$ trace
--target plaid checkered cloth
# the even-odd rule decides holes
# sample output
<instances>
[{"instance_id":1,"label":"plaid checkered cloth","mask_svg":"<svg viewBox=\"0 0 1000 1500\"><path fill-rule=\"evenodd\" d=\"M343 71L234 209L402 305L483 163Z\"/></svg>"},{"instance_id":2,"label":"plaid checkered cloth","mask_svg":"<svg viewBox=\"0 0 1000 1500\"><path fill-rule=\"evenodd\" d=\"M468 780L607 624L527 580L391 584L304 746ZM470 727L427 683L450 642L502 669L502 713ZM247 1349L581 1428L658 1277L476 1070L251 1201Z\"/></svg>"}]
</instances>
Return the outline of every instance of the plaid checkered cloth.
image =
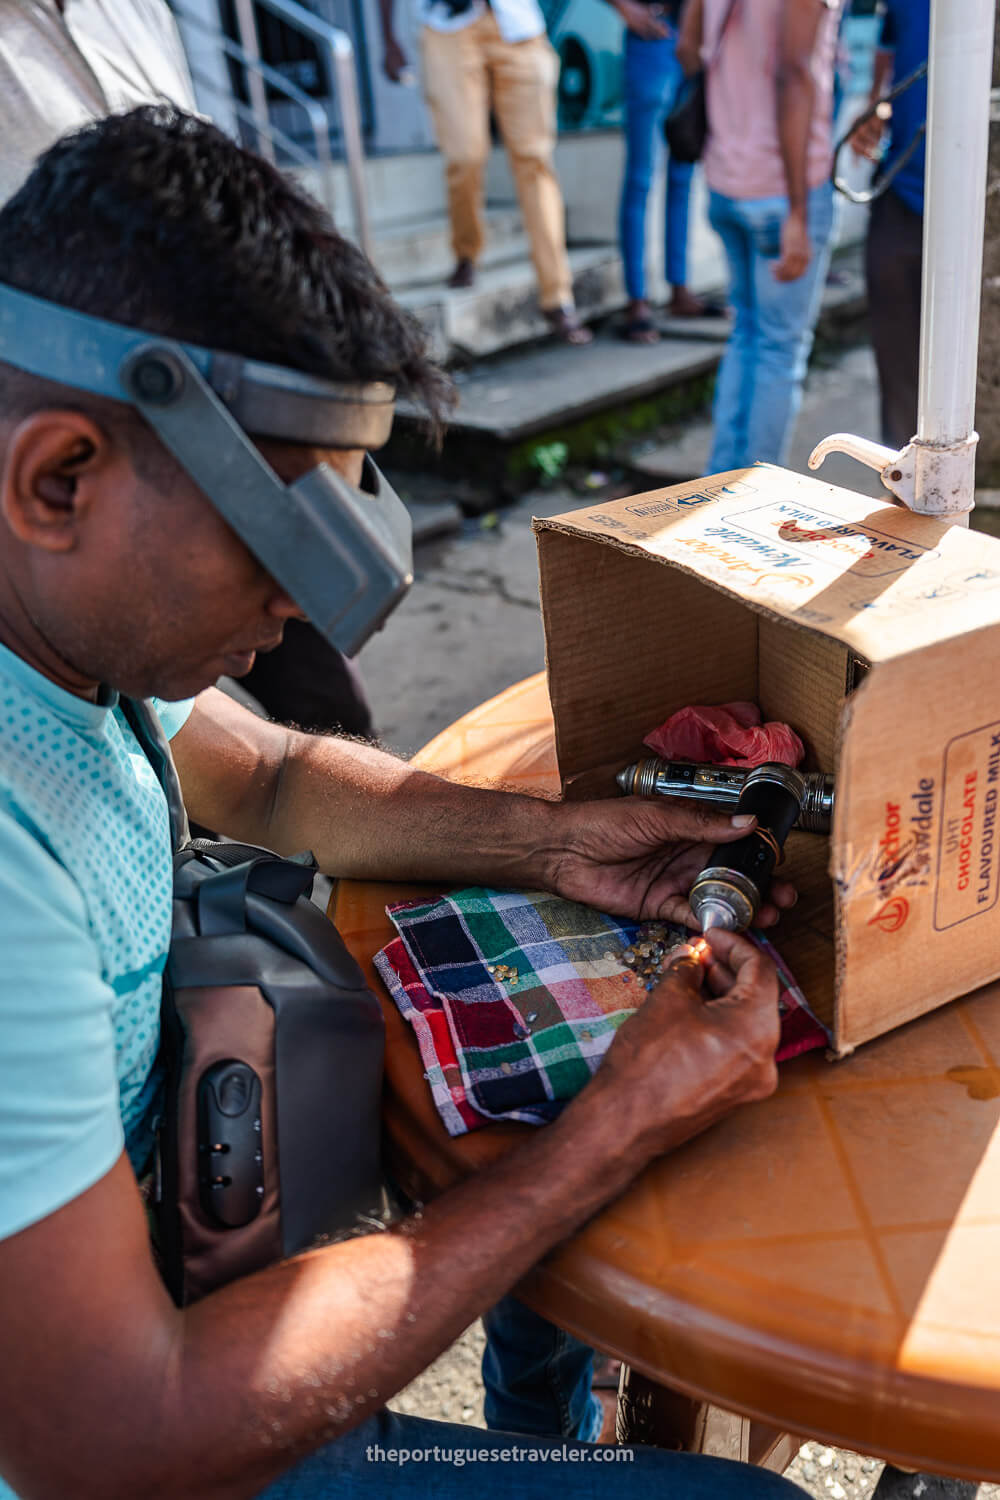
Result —
<instances>
[{"instance_id":1,"label":"plaid checkered cloth","mask_svg":"<svg viewBox=\"0 0 1000 1500\"><path fill-rule=\"evenodd\" d=\"M468 888L434 899L405 902L385 908L400 935L375 957L376 967L403 1016L413 1027L435 1104L450 1135L456 1136L499 1119L545 1124L589 1081L619 1027L646 996L642 980L625 967L622 954L640 938L640 926L545 893ZM809 1012L800 991L767 940L754 933L753 938L779 968L783 1017L779 1061L828 1042L827 1034ZM663 924L678 942L691 935L684 929Z\"/></svg>"}]
</instances>

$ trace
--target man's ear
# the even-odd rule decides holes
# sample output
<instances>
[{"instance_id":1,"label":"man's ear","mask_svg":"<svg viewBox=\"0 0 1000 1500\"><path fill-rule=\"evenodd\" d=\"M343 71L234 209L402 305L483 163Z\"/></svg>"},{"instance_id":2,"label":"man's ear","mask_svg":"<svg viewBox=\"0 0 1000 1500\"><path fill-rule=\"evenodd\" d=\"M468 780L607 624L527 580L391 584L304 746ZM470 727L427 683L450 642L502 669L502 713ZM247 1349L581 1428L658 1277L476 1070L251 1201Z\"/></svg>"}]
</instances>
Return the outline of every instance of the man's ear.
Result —
<instances>
[{"instance_id":1,"label":"man's ear","mask_svg":"<svg viewBox=\"0 0 1000 1500\"><path fill-rule=\"evenodd\" d=\"M72 410L50 409L33 413L14 428L5 448L0 476L0 512L14 536L23 543L52 552L70 552L78 545L79 531L100 485L122 456L106 432L89 417Z\"/></svg>"}]
</instances>

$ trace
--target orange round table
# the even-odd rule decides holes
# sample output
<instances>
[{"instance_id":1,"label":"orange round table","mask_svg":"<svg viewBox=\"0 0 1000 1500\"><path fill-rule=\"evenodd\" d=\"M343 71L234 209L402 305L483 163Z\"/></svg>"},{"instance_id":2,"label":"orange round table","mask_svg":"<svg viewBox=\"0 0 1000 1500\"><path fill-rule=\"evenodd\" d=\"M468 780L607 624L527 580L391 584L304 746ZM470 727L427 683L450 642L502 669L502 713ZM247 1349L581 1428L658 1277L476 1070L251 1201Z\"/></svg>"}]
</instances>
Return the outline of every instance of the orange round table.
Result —
<instances>
[{"instance_id":1,"label":"orange round table","mask_svg":"<svg viewBox=\"0 0 1000 1500\"><path fill-rule=\"evenodd\" d=\"M702 1137L650 1166L627 1194L538 1267L518 1291L556 1322L654 1380L758 1420L913 1467L1000 1481L1000 986L994 984L832 1064L816 1053L784 1066L776 1096L740 1111ZM391 1158L404 1187L425 1198L476 1170L513 1145L529 1127L495 1126L452 1140L434 1111L414 1039L378 980L370 959L394 934L383 907L418 888L342 882L332 904L337 926L383 1002L387 1025L386 1127ZM466 715L424 748L414 763L452 778L558 794L552 723L543 674L518 684Z\"/></svg>"}]
</instances>

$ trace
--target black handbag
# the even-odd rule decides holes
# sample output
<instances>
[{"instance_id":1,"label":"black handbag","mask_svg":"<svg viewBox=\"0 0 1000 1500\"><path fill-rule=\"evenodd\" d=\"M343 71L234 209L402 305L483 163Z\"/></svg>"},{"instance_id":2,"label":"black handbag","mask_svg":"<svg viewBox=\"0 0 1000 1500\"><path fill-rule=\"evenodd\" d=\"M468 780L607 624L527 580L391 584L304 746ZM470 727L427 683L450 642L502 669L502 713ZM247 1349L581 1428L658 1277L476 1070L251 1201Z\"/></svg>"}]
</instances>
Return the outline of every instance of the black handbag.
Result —
<instances>
[{"instance_id":1,"label":"black handbag","mask_svg":"<svg viewBox=\"0 0 1000 1500\"><path fill-rule=\"evenodd\" d=\"M706 83L708 69L717 57L725 33L736 7L737 0L731 0L721 27L713 56L707 67L685 78L678 89L673 105L663 120L663 133L665 142L673 160L682 164L693 164L699 160L704 150L708 134Z\"/></svg>"},{"instance_id":2,"label":"black handbag","mask_svg":"<svg viewBox=\"0 0 1000 1500\"><path fill-rule=\"evenodd\" d=\"M359 1221L382 1216L384 1200L380 1162L380 1114L384 1029L381 1008L336 930L310 898L315 868L311 854L288 860L256 846L188 838L180 790L163 728L149 704L122 700L122 709L167 793L175 851L172 936L163 985L160 1055L165 1074L164 1107L157 1134L157 1165L153 1207L162 1275L177 1305L187 1305L218 1286L357 1226Z\"/></svg>"},{"instance_id":3,"label":"black handbag","mask_svg":"<svg viewBox=\"0 0 1000 1500\"><path fill-rule=\"evenodd\" d=\"M677 162L693 164L700 159L707 139L708 129L705 77L704 70L683 79L677 92L673 106L663 121L664 138L672 159Z\"/></svg>"}]
</instances>

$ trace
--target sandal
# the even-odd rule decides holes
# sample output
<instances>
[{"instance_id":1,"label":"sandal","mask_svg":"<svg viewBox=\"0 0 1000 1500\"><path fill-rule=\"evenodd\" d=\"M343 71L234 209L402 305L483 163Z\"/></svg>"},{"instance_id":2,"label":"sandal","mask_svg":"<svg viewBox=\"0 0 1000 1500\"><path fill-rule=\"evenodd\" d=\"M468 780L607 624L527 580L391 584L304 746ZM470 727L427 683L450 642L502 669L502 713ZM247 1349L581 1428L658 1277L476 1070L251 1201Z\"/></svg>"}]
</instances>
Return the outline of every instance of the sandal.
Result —
<instances>
[{"instance_id":1,"label":"sandal","mask_svg":"<svg viewBox=\"0 0 1000 1500\"><path fill-rule=\"evenodd\" d=\"M568 345L581 346L591 343L593 339L592 331L580 323L574 308L558 307L553 309L543 309L544 316L554 337L559 341Z\"/></svg>"},{"instance_id":2,"label":"sandal","mask_svg":"<svg viewBox=\"0 0 1000 1500\"><path fill-rule=\"evenodd\" d=\"M637 317L628 319L619 329L619 337L627 342L638 344L651 345L659 342L660 334L658 327L649 315L642 315Z\"/></svg>"},{"instance_id":3,"label":"sandal","mask_svg":"<svg viewBox=\"0 0 1000 1500\"><path fill-rule=\"evenodd\" d=\"M670 303L666 303L665 312L670 318L678 320L712 318L724 318L728 316L728 309L725 303L716 299L706 298L695 298L683 310L679 310Z\"/></svg>"},{"instance_id":4,"label":"sandal","mask_svg":"<svg viewBox=\"0 0 1000 1500\"><path fill-rule=\"evenodd\" d=\"M451 274L447 279L446 284L449 288L461 289L473 287L475 281L475 267L474 262L466 258L459 258Z\"/></svg>"}]
</instances>

